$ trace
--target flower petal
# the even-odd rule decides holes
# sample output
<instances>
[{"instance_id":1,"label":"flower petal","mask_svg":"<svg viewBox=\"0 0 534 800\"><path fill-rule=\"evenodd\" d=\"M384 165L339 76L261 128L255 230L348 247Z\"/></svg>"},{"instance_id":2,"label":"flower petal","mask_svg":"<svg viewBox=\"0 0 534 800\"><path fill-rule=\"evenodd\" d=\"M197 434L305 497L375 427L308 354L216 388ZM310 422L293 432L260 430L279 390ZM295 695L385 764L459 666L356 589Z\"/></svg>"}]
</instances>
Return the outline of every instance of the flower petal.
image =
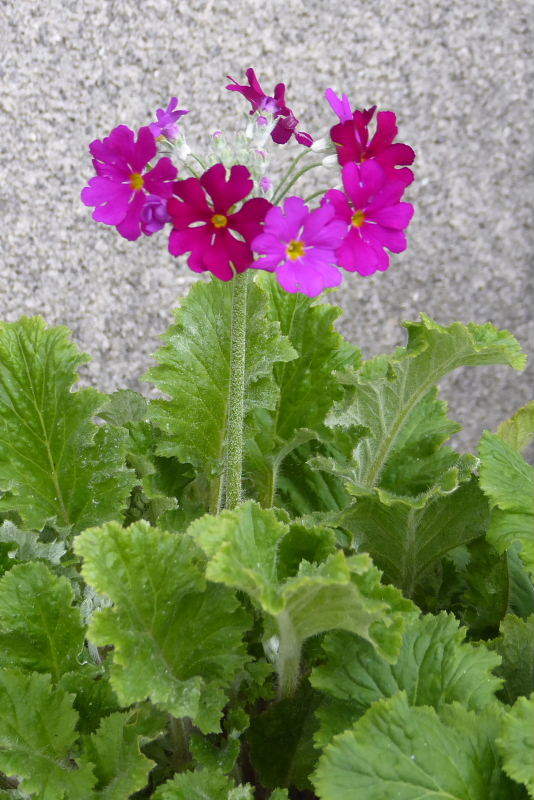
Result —
<instances>
[{"instance_id":1,"label":"flower petal","mask_svg":"<svg viewBox=\"0 0 534 800\"><path fill-rule=\"evenodd\" d=\"M116 226L118 231L124 238L134 242L141 234L141 216L142 210L146 202L146 195L142 192L136 192L131 203L129 204L127 213L122 222Z\"/></svg>"},{"instance_id":2,"label":"flower petal","mask_svg":"<svg viewBox=\"0 0 534 800\"><path fill-rule=\"evenodd\" d=\"M231 169L229 177L226 181L226 167L220 163L214 165L203 174L200 179L201 184L212 199L215 212L224 213L230 209L233 205L247 196L253 190L253 182L248 168L242 165L234 165Z\"/></svg>"},{"instance_id":3,"label":"flower petal","mask_svg":"<svg viewBox=\"0 0 534 800\"><path fill-rule=\"evenodd\" d=\"M155 138L148 125L140 128L133 152L130 162L134 172L142 172L151 159L155 157L157 150Z\"/></svg>"},{"instance_id":4,"label":"flower petal","mask_svg":"<svg viewBox=\"0 0 534 800\"><path fill-rule=\"evenodd\" d=\"M162 157L155 166L155 167L146 173L144 177L145 186L148 192L163 197L169 197L173 194L174 182L177 176L178 172L171 160L167 157Z\"/></svg>"},{"instance_id":5,"label":"flower petal","mask_svg":"<svg viewBox=\"0 0 534 800\"><path fill-rule=\"evenodd\" d=\"M262 229L262 224L268 211L273 206L266 198L254 198L245 202L239 211L233 214L228 217L228 227L237 231L243 236L245 240L250 242L253 238L259 235Z\"/></svg>"},{"instance_id":6,"label":"flower petal","mask_svg":"<svg viewBox=\"0 0 534 800\"><path fill-rule=\"evenodd\" d=\"M385 207L373 212L372 219L378 223L386 227L398 229L403 229L407 227L413 217L414 211L413 204L402 202L393 206Z\"/></svg>"}]
</instances>

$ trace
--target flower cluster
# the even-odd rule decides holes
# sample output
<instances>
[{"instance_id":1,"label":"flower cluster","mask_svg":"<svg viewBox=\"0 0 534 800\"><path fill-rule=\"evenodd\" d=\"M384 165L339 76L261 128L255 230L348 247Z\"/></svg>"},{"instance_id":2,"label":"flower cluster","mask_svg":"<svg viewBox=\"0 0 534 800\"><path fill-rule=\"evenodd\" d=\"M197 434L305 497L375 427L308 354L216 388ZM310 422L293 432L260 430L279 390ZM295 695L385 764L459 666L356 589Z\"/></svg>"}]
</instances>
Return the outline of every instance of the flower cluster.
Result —
<instances>
[{"instance_id":1,"label":"flower cluster","mask_svg":"<svg viewBox=\"0 0 534 800\"><path fill-rule=\"evenodd\" d=\"M224 282L249 269L271 270L287 292L301 292L313 297L342 282L342 270L367 276L390 267L390 252L399 253L407 248L405 231L413 215L413 206L401 199L413 179L414 150L397 141L397 119L392 111L354 110L346 93L340 97L330 88L324 96L339 120L331 129L326 147L298 129L299 121L286 102L286 85L278 82L272 96L265 94L253 69L246 71L248 84L240 84L231 77L227 89L241 94L252 105L245 132L226 139L220 130L211 136L211 152L203 156L192 153L178 122L189 111L178 108L178 99L173 96L166 109L157 109L156 120L137 133L120 124L105 139L92 141L90 149L96 174L82 192L82 202L94 208L93 219L116 227L122 236L132 241L170 226L168 249L173 256L188 255L187 263L194 272L209 271ZM339 165L339 185L315 193L307 200L287 193L301 176L313 168L325 170L333 161ZM302 147L277 185L269 172L270 158L268 141L281 145L293 143ZM322 149L333 153L318 161L316 153ZM311 199L318 198L314 209L309 205Z\"/></svg>"}]
</instances>

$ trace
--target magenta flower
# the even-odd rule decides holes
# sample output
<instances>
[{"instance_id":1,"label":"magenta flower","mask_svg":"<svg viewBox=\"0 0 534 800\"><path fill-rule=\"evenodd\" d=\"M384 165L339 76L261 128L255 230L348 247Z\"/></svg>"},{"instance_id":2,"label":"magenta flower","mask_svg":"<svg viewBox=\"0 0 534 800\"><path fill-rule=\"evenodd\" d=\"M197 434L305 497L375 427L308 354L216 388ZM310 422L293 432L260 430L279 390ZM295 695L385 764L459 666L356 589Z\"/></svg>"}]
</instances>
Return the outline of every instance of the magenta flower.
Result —
<instances>
[{"instance_id":1,"label":"magenta flower","mask_svg":"<svg viewBox=\"0 0 534 800\"><path fill-rule=\"evenodd\" d=\"M172 196L173 184L177 176L177 170L168 157L161 158L152 169L148 168L149 162L156 156L156 145L154 137L148 127L140 128L136 142L134 132L126 126L122 125L115 128L105 139L93 141L89 147L97 175L89 180L89 185L82 190L81 197L83 203L88 206L94 206L93 219L115 227L124 238L134 241L141 235L141 216L149 194L164 198Z\"/></svg>"},{"instance_id":2,"label":"magenta flower","mask_svg":"<svg viewBox=\"0 0 534 800\"><path fill-rule=\"evenodd\" d=\"M251 114L260 111L268 112L278 119L277 123L271 134L274 142L285 145L293 135L300 144L309 147L313 143L313 139L309 134L296 130L300 122L286 104L285 95L286 88L284 83L278 83L274 90L274 96L267 96L263 90L253 68L248 68L246 74L249 85L241 85L230 76L226 76L233 82L225 87L229 90L241 93L251 104Z\"/></svg>"},{"instance_id":3,"label":"magenta flower","mask_svg":"<svg viewBox=\"0 0 534 800\"><path fill-rule=\"evenodd\" d=\"M385 248L396 253L404 251L408 245L404 231L413 216L414 210L411 204L400 201L406 186L404 181L391 176L373 159L360 165L352 163L343 166L342 175L345 192L334 189L328 191L322 201L335 208L336 217L344 221L346 235L337 251L337 264L348 271L357 271L363 275L371 275L377 270L387 270L390 260Z\"/></svg>"},{"instance_id":4,"label":"magenta flower","mask_svg":"<svg viewBox=\"0 0 534 800\"><path fill-rule=\"evenodd\" d=\"M146 235L150 235L162 229L166 223L170 222L171 218L167 209L167 200L156 195L149 195L141 212L141 226L142 232Z\"/></svg>"},{"instance_id":5,"label":"magenta flower","mask_svg":"<svg viewBox=\"0 0 534 800\"><path fill-rule=\"evenodd\" d=\"M248 196L254 187L248 168L242 165L232 166L228 180L225 166L219 162L207 170L200 178L189 178L175 183L174 194L167 206L173 225L169 241L169 252L175 256L189 252L188 266L195 272L210 271L220 279L226 281L250 267L253 258L249 243L260 231L262 223L271 203L264 198L252 198L235 211L234 206ZM236 232L241 238L234 236L231 231Z\"/></svg>"},{"instance_id":6,"label":"magenta flower","mask_svg":"<svg viewBox=\"0 0 534 800\"><path fill-rule=\"evenodd\" d=\"M312 212L300 197L290 197L285 200L283 207L272 207L265 217L264 230L252 241L252 249L263 255L254 264L255 268L263 269L274 272L283 288L292 293L301 292L311 297L319 295L324 289L339 285L343 277L336 267L336 250L341 243L346 230L346 224L341 220L335 218L335 208L327 203Z\"/></svg>"},{"instance_id":7,"label":"magenta flower","mask_svg":"<svg viewBox=\"0 0 534 800\"><path fill-rule=\"evenodd\" d=\"M178 120L190 111L183 109L177 109L178 102L178 98L172 97L166 109L157 109L156 114L157 122L154 122L149 125L151 131L156 139L162 137L169 139L169 140L176 139L179 134L179 129Z\"/></svg>"},{"instance_id":8,"label":"magenta flower","mask_svg":"<svg viewBox=\"0 0 534 800\"><path fill-rule=\"evenodd\" d=\"M329 88L325 91L325 97L330 105L335 114L336 114L341 122L349 121L353 119L353 113L348 96L344 93L341 98L335 93L333 89Z\"/></svg>"},{"instance_id":9,"label":"magenta flower","mask_svg":"<svg viewBox=\"0 0 534 800\"><path fill-rule=\"evenodd\" d=\"M376 130L370 141L368 127L375 113L376 106L366 110L355 110L351 118L341 122L332 127L330 132L331 138L337 149L339 163L343 166L352 162L361 163L374 157L387 171L395 171L395 176L407 185L413 181L413 172L407 168L396 170L398 165L409 165L413 163L415 156L413 149L406 144L393 142L398 132L396 121L396 115L390 111L379 111L376 118Z\"/></svg>"}]
</instances>

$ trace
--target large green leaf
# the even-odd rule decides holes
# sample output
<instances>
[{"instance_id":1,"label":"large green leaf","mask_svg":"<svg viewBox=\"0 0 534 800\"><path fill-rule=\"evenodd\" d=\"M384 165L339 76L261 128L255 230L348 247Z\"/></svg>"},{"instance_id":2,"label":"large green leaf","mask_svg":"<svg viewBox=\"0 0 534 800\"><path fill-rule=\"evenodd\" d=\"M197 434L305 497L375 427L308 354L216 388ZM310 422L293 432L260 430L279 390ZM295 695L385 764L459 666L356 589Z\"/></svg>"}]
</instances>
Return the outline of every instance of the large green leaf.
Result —
<instances>
[{"instance_id":1,"label":"large green leaf","mask_svg":"<svg viewBox=\"0 0 534 800\"><path fill-rule=\"evenodd\" d=\"M516 781L525 785L529 793L530 797L534 797L534 692L529 698L519 697L509 713L503 720L501 736L498 741L498 745L503 755L504 761L504 769L508 775Z\"/></svg>"},{"instance_id":2,"label":"large green leaf","mask_svg":"<svg viewBox=\"0 0 534 800\"><path fill-rule=\"evenodd\" d=\"M347 558L341 550L319 563L301 562L296 575L281 579L278 571L280 551L284 539L290 532L289 526L279 521L272 510L264 510L254 503L249 502L232 511L225 511L216 517L207 515L191 524L189 531L209 558L206 573L208 578L246 592L265 614L268 626L277 638L279 672L286 655L286 645L295 653L308 637L336 628L349 630L371 641L387 659L395 659L400 644L405 612L412 609L411 603L403 599L397 589L380 584L380 573L374 568L368 555L363 554ZM290 546L291 560L295 562L295 549ZM305 552L310 547L306 541Z\"/></svg>"},{"instance_id":3,"label":"large green leaf","mask_svg":"<svg viewBox=\"0 0 534 800\"><path fill-rule=\"evenodd\" d=\"M221 712L226 700L224 691L246 660L242 637L248 626L248 620L231 591L221 586L205 584L203 555L190 538L161 531L142 521L124 529L114 522L85 532L75 539L75 550L84 560L82 571L86 581L100 593L110 597L115 606L97 611L90 622L89 638L100 646L113 645L115 649L110 680L122 704L127 705L150 697L153 703L177 717L191 717L204 732L218 730Z\"/></svg>"},{"instance_id":4,"label":"large green leaf","mask_svg":"<svg viewBox=\"0 0 534 800\"><path fill-rule=\"evenodd\" d=\"M17 512L27 528L40 529L48 522L62 528L79 530L107 520L120 518L132 485L133 475L124 465L124 431L95 425L91 420L104 401L103 396L91 388L72 392L79 366L88 360L70 339L65 327L47 328L41 317L22 318L17 322L0 324L0 487L5 493L0 502L0 509Z\"/></svg>"},{"instance_id":5,"label":"large green leaf","mask_svg":"<svg viewBox=\"0 0 534 800\"><path fill-rule=\"evenodd\" d=\"M469 365L508 364L519 370L524 367L526 359L514 337L506 331L500 331L490 324L482 325L455 323L445 328L424 315L419 323L404 323L408 331L408 344L390 356L379 356L365 363L360 371L344 377L349 390L346 400L336 406L328 419L328 425L360 430L360 437L355 439L352 460L341 467L326 463L321 466L340 472L351 486L357 489L373 487L378 485L401 494L416 494L429 488L444 471L458 463L457 453L441 446L459 427L447 418L445 404L438 399L436 385L449 373L459 367Z\"/></svg>"},{"instance_id":6,"label":"large green leaf","mask_svg":"<svg viewBox=\"0 0 534 800\"><path fill-rule=\"evenodd\" d=\"M83 648L85 631L79 609L72 606L74 595L70 582L64 577L56 577L43 562L31 562L16 565L0 579L0 665L9 665L51 674L55 682L64 674L78 667L78 659Z\"/></svg>"},{"instance_id":7,"label":"large green leaf","mask_svg":"<svg viewBox=\"0 0 534 800\"><path fill-rule=\"evenodd\" d=\"M507 551L517 543L521 546L519 555L529 572L534 575L534 470L516 450L497 435L486 431L483 435L480 445L480 485L488 497L493 508L492 518L487 537L500 553Z\"/></svg>"},{"instance_id":8,"label":"large green leaf","mask_svg":"<svg viewBox=\"0 0 534 800\"><path fill-rule=\"evenodd\" d=\"M486 533L489 517L488 504L475 479L458 487L453 470L448 473L447 484L435 487L417 498L397 497L384 490L378 489L358 498L357 502L339 516L339 522L350 531L361 549L369 552L378 567L383 570L386 579L400 588L407 596L412 597L425 574L437 564L449 551Z\"/></svg>"},{"instance_id":9,"label":"large green leaf","mask_svg":"<svg viewBox=\"0 0 534 800\"><path fill-rule=\"evenodd\" d=\"M164 432L166 440L159 445L159 455L176 456L180 461L193 464L199 472L209 477L219 476L224 452L230 381L232 282L213 281L196 283L175 313L175 322L164 335L165 343L156 354L157 365L148 372L147 378L171 399L155 400L151 405L151 418ZM273 376L273 364L290 360L296 355L286 338L281 335L279 325L269 319L265 296L258 286L249 282L247 303L246 376L245 396L247 414L253 409L274 409L278 392Z\"/></svg>"},{"instance_id":10,"label":"large green leaf","mask_svg":"<svg viewBox=\"0 0 534 800\"><path fill-rule=\"evenodd\" d=\"M528 695L534 692L534 614L525 620L519 618L512 614L508 614L500 624L500 635L488 645L502 657L502 664L496 671L505 681L502 693L507 702L512 703L521 695Z\"/></svg>"},{"instance_id":11,"label":"large green leaf","mask_svg":"<svg viewBox=\"0 0 534 800\"><path fill-rule=\"evenodd\" d=\"M427 615L414 619L407 627L398 660L394 665L380 657L370 645L345 632L334 632L327 635L323 643L326 661L312 671L311 684L343 704L344 710L336 727L340 703L327 703L317 712L322 724L317 740L320 745L326 744L334 733L340 732L365 712L375 701L392 696L403 689L411 706L425 705L440 709L443 705L457 701L470 709L479 710L494 702L496 692L503 682L491 672L500 662L500 658L482 645L477 646L464 642L465 632L453 616L443 613L437 616Z\"/></svg>"},{"instance_id":12,"label":"large green leaf","mask_svg":"<svg viewBox=\"0 0 534 800\"><path fill-rule=\"evenodd\" d=\"M221 771L204 769L197 771L178 774L171 780L159 787L154 796L154 800L253 800L253 788L249 785L241 785L236 787L235 782Z\"/></svg>"},{"instance_id":13,"label":"large green leaf","mask_svg":"<svg viewBox=\"0 0 534 800\"><path fill-rule=\"evenodd\" d=\"M320 303L301 294L291 294L285 291L271 275L263 274L257 277L259 285L266 294L270 319L280 325L281 332L286 336L298 355L297 359L275 366L274 374L280 392L274 410L255 413L255 438L250 441L247 456L247 473L263 505L272 507L276 491L279 471L286 457L304 441L314 438L316 429L321 426L334 401L342 398L343 388L334 376L335 371L347 366L358 367L361 357L359 351L347 342L335 328L334 324L342 310L327 303Z\"/></svg>"},{"instance_id":14,"label":"large green leaf","mask_svg":"<svg viewBox=\"0 0 534 800\"><path fill-rule=\"evenodd\" d=\"M512 797L510 784L502 772L494 743L500 729L501 712L494 706L477 713L468 711L458 704L444 707L439 716L433 708L410 706L403 692L391 698L378 702L348 731L337 736L324 752L314 778L314 784L321 800L384 800L391 797L400 800L502 800Z\"/></svg>"},{"instance_id":15,"label":"large green leaf","mask_svg":"<svg viewBox=\"0 0 534 800\"><path fill-rule=\"evenodd\" d=\"M530 443L534 438L534 401L519 409L510 419L502 423L497 430L497 435L508 445L518 452L522 452Z\"/></svg>"},{"instance_id":16,"label":"large green leaf","mask_svg":"<svg viewBox=\"0 0 534 800\"><path fill-rule=\"evenodd\" d=\"M74 696L73 706L79 717L77 728L82 734L94 733L100 723L101 719L119 710L119 704L116 696L110 684L109 677L104 666L98 667L90 663L86 663L75 671L63 674L59 681L58 686ZM107 658L103 665L110 666Z\"/></svg>"},{"instance_id":17,"label":"large green leaf","mask_svg":"<svg viewBox=\"0 0 534 800\"><path fill-rule=\"evenodd\" d=\"M117 712L103 719L97 731L84 739L84 757L93 764L96 781L94 800L124 800L134 792L143 788L147 782L148 774L154 763L140 752L138 731L128 712Z\"/></svg>"},{"instance_id":18,"label":"large green leaf","mask_svg":"<svg viewBox=\"0 0 534 800\"><path fill-rule=\"evenodd\" d=\"M39 800L72 800L76 798L91 798L94 781L90 764L81 760L72 758L72 749L77 737L75 729L77 714L72 708L72 697L59 688L53 688L49 676L34 673L27 675L15 670L0 670L0 768L6 775L16 775L22 778L21 789L30 793L35 792Z\"/></svg>"}]
</instances>

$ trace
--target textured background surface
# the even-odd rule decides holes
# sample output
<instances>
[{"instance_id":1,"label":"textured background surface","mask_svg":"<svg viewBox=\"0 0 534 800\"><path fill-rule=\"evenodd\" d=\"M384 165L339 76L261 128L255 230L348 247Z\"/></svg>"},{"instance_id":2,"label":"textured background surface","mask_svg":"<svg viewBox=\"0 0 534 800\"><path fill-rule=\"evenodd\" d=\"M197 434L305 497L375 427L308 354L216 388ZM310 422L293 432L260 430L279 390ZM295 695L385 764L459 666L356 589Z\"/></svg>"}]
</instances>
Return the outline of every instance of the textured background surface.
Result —
<instances>
[{"instance_id":1,"label":"textured background surface","mask_svg":"<svg viewBox=\"0 0 534 800\"><path fill-rule=\"evenodd\" d=\"M490 3L485 0L366 0L356 4L341 0L204 0L4 0L0 5L0 95L1 313L4 320L41 312L50 323L66 323L94 358L84 377L105 391L127 385L136 388L179 294L188 286L193 276L167 254L164 236L128 243L112 230L93 222L79 200L79 190L91 173L86 145L118 124L145 125L154 109L175 93L192 112L186 119L190 142L200 141L203 131L233 125L233 115L244 108L238 97L223 90L227 72L237 77L254 64L268 90L278 79L289 83L289 98L305 129L319 137L334 120L321 97L326 86L348 91L357 106L376 104L398 111L402 138L417 150L417 181L408 192L418 211L411 229L411 245L387 273L365 279L350 275L336 299L346 308L341 330L370 354L404 342L399 319L413 319L421 309L440 321L490 321L513 330L530 352L534 351L532 316L532 104L531 1L517 0ZM491 427L529 399L529 378L502 367L462 371L444 386L453 417L465 423L464 443L473 445L484 426Z\"/></svg>"}]
</instances>

